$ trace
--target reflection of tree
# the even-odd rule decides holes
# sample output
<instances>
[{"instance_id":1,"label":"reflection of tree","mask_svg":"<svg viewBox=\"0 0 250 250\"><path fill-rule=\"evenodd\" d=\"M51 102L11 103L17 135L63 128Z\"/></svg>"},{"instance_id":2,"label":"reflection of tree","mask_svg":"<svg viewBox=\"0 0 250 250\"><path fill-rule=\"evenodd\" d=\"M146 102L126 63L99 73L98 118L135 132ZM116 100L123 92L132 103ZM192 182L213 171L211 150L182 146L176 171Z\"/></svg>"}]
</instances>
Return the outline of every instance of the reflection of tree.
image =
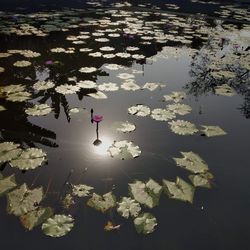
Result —
<instances>
[{"instance_id":1,"label":"reflection of tree","mask_svg":"<svg viewBox=\"0 0 250 250\"><path fill-rule=\"evenodd\" d=\"M214 41L210 40L207 45L200 49L200 50L193 58L191 65L190 76L192 77L192 81L185 86L185 87L189 94L191 94L197 97L201 95L211 93L209 92L215 93L215 87L226 83L233 88L236 93L244 97L244 102L240 108L240 109L247 119L250 115L250 91L249 70L241 64L242 58L247 60L247 52L248 48L241 49L243 51L238 51L228 44L219 44L219 46L214 46ZM217 77L217 74L224 71L234 73L234 77L229 77L222 75L221 77ZM215 48L217 49L215 57Z\"/></svg>"},{"instance_id":2,"label":"reflection of tree","mask_svg":"<svg viewBox=\"0 0 250 250\"><path fill-rule=\"evenodd\" d=\"M34 147L36 142L47 146L53 147L57 147L57 144L52 140L56 140L56 134L49 130L40 127L29 122L26 115L23 114L24 105L20 104L21 103L15 104L6 103L4 104L8 111L0 112L0 121L1 119L0 128L0 136L1 140L8 141L14 141L22 144L26 144L30 147Z\"/></svg>"}]
</instances>

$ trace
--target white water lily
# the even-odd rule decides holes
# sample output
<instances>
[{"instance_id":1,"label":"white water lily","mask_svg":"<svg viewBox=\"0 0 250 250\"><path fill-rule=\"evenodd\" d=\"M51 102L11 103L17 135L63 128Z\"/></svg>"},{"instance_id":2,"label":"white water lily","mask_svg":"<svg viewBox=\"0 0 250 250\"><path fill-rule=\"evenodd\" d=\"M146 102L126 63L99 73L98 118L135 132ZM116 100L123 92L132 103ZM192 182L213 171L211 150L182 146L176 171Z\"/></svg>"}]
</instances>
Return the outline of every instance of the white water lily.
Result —
<instances>
[{"instance_id":1,"label":"white water lily","mask_svg":"<svg viewBox=\"0 0 250 250\"><path fill-rule=\"evenodd\" d=\"M152 214L148 213L144 213L138 216L138 217L134 219L134 224L138 233L148 234L152 233L157 225L157 221L155 217Z\"/></svg>"},{"instance_id":2,"label":"white water lily","mask_svg":"<svg viewBox=\"0 0 250 250\"><path fill-rule=\"evenodd\" d=\"M128 216L136 217L138 216L141 210L140 204L134 200L129 197L122 197L121 201L118 203L117 212L123 217L127 219L130 217Z\"/></svg>"}]
</instances>

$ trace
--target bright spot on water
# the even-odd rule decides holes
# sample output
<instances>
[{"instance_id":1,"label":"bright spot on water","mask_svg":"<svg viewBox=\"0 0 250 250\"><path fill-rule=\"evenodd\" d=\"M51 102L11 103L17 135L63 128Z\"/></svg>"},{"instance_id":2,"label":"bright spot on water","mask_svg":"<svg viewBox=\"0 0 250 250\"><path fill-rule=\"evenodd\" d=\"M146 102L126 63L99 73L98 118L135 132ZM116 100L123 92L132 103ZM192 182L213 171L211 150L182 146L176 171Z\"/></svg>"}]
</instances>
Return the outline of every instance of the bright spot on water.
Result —
<instances>
[{"instance_id":1,"label":"bright spot on water","mask_svg":"<svg viewBox=\"0 0 250 250\"><path fill-rule=\"evenodd\" d=\"M100 139L102 143L96 146L94 145L92 145L93 152L98 155L102 156L106 156L110 154L107 152L108 148L112 145L113 141L111 138L105 137L101 137Z\"/></svg>"}]
</instances>

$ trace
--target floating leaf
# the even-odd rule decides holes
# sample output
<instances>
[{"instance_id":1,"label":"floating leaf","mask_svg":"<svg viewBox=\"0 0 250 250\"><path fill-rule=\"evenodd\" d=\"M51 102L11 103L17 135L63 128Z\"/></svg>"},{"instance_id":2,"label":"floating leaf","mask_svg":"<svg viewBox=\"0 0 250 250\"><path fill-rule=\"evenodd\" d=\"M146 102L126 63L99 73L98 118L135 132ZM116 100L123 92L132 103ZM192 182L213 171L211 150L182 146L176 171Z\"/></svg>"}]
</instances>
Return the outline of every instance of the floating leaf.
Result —
<instances>
[{"instance_id":1,"label":"floating leaf","mask_svg":"<svg viewBox=\"0 0 250 250\"><path fill-rule=\"evenodd\" d=\"M141 151L139 147L135 145L131 142L129 142L126 140L121 140L123 141L118 141L113 143L109 148L108 151L112 157L124 160L125 159L130 159L138 157L141 153Z\"/></svg>"},{"instance_id":2,"label":"floating leaf","mask_svg":"<svg viewBox=\"0 0 250 250\"><path fill-rule=\"evenodd\" d=\"M3 73L5 70L5 68L1 67L0 68L0 73Z\"/></svg>"},{"instance_id":3,"label":"floating leaf","mask_svg":"<svg viewBox=\"0 0 250 250\"><path fill-rule=\"evenodd\" d=\"M42 187L38 188L32 190L27 187L26 183L22 184L19 188L12 191L7 194L7 210L9 214L13 214L17 216L20 216L29 212L35 209L41 201L42 200L44 195Z\"/></svg>"},{"instance_id":4,"label":"floating leaf","mask_svg":"<svg viewBox=\"0 0 250 250\"><path fill-rule=\"evenodd\" d=\"M52 81L40 81L36 82L33 86L34 89L39 91L41 90L45 90L53 88L55 85Z\"/></svg>"},{"instance_id":5,"label":"floating leaf","mask_svg":"<svg viewBox=\"0 0 250 250\"><path fill-rule=\"evenodd\" d=\"M160 121L167 121L175 118L176 117L174 113L166 109L162 109L158 108L157 109L153 109L150 116L154 119Z\"/></svg>"},{"instance_id":6,"label":"floating leaf","mask_svg":"<svg viewBox=\"0 0 250 250\"><path fill-rule=\"evenodd\" d=\"M208 172L206 172L206 173L194 175L190 175L189 178L194 186L196 187L200 187L211 188L211 180L214 178L212 174Z\"/></svg>"},{"instance_id":7,"label":"floating leaf","mask_svg":"<svg viewBox=\"0 0 250 250\"><path fill-rule=\"evenodd\" d=\"M43 116L49 114L52 110L52 109L49 105L45 104L38 104L40 105L36 105L30 108L27 108L25 111L26 114L33 116Z\"/></svg>"},{"instance_id":8,"label":"floating leaf","mask_svg":"<svg viewBox=\"0 0 250 250\"><path fill-rule=\"evenodd\" d=\"M92 67L83 67L79 69L79 72L84 73L92 73L98 70L96 69L98 68Z\"/></svg>"},{"instance_id":9,"label":"floating leaf","mask_svg":"<svg viewBox=\"0 0 250 250\"><path fill-rule=\"evenodd\" d=\"M177 177L176 180L176 182L172 182L167 180L163 180L164 189L169 197L170 198L192 203L193 201L194 194L195 188L191 185L186 182L179 177Z\"/></svg>"},{"instance_id":10,"label":"floating leaf","mask_svg":"<svg viewBox=\"0 0 250 250\"><path fill-rule=\"evenodd\" d=\"M150 213L144 213L138 216L138 217L134 219L134 224L138 233L149 234L153 232L154 231L157 224L157 221L155 217Z\"/></svg>"},{"instance_id":11,"label":"floating leaf","mask_svg":"<svg viewBox=\"0 0 250 250\"><path fill-rule=\"evenodd\" d=\"M19 148L20 144L16 144L12 142L2 142L4 143L0 143L0 163L6 162L16 158L21 154L22 150L22 149Z\"/></svg>"},{"instance_id":12,"label":"floating leaf","mask_svg":"<svg viewBox=\"0 0 250 250\"><path fill-rule=\"evenodd\" d=\"M22 224L26 229L30 231L34 228L38 226L48 219L50 217L53 215L53 209L49 207L43 208L44 207L40 207L36 209L25 214L20 216L20 220Z\"/></svg>"},{"instance_id":13,"label":"floating leaf","mask_svg":"<svg viewBox=\"0 0 250 250\"><path fill-rule=\"evenodd\" d=\"M66 195L62 201L62 204L65 209L70 209L75 203L73 196L70 194L66 194Z\"/></svg>"},{"instance_id":14,"label":"floating leaf","mask_svg":"<svg viewBox=\"0 0 250 250\"><path fill-rule=\"evenodd\" d=\"M129 188L130 192L134 199L140 203L145 205L150 208L152 208L158 205L160 196L162 189L162 187L156 182L152 179L148 179L150 180L145 184L145 183L140 181L136 181L133 183L129 183Z\"/></svg>"},{"instance_id":15,"label":"floating leaf","mask_svg":"<svg viewBox=\"0 0 250 250\"><path fill-rule=\"evenodd\" d=\"M135 75L127 73L121 73L117 75L118 78L126 80L129 79L135 78Z\"/></svg>"},{"instance_id":16,"label":"floating leaf","mask_svg":"<svg viewBox=\"0 0 250 250\"><path fill-rule=\"evenodd\" d=\"M128 108L128 112L129 114L143 117L148 116L150 113L150 108L148 106L139 104L138 105L132 106Z\"/></svg>"},{"instance_id":17,"label":"floating leaf","mask_svg":"<svg viewBox=\"0 0 250 250\"><path fill-rule=\"evenodd\" d=\"M0 196L4 195L5 194L17 186L15 178L15 177L14 173L13 175L3 178L0 178Z\"/></svg>"},{"instance_id":18,"label":"floating leaf","mask_svg":"<svg viewBox=\"0 0 250 250\"><path fill-rule=\"evenodd\" d=\"M74 220L72 216L70 215L57 214L50 218L44 223L42 225L42 229L45 235L52 237L61 237L69 233L72 229L74 225Z\"/></svg>"},{"instance_id":19,"label":"floating leaf","mask_svg":"<svg viewBox=\"0 0 250 250\"><path fill-rule=\"evenodd\" d=\"M158 83L145 83L145 85L141 88L143 89L147 89L151 91L153 91L159 87L161 85Z\"/></svg>"},{"instance_id":20,"label":"floating leaf","mask_svg":"<svg viewBox=\"0 0 250 250\"><path fill-rule=\"evenodd\" d=\"M112 83L110 82L108 83L104 83L98 86L98 89L101 91L117 91L119 88L116 83Z\"/></svg>"},{"instance_id":21,"label":"floating leaf","mask_svg":"<svg viewBox=\"0 0 250 250\"><path fill-rule=\"evenodd\" d=\"M194 173L204 173L208 171L208 167L204 160L197 154L196 154L191 151L189 152L181 152L181 153L183 156L183 158L173 158L178 166L180 166Z\"/></svg>"},{"instance_id":22,"label":"floating leaf","mask_svg":"<svg viewBox=\"0 0 250 250\"><path fill-rule=\"evenodd\" d=\"M90 96L96 99L107 99L107 95L100 91L95 92L97 93L91 93L87 95Z\"/></svg>"},{"instance_id":23,"label":"floating leaf","mask_svg":"<svg viewBox=\"0 0 250 250\"><path fill-rule=\"evenodd\" d=\"M23 92L26 89L24 85L18 84L13 84L9 85L1 87L0 91L1 90L3 92L8 94L13 93Z\"/></svg>"},{"instance_id":24,"label":"floating leaf","mask_svg":"<svg viewBox=\"0 0 250 250\"><path fill-rule=\"evenodd\" d=\"M187 121L181 120L175 120L177 121L173 121L169 122L170 127L173 132L180 135L192 135L199 131L198 130L194 124Z\"/></svg>"},{"instance_id":25,"label":"floating leaf","mask_svg":"<svg viewBox=\"0 0 250 250\"><path fill-rule=\"evenodd\" d=\"M166 106L166 108L176 114L183 115L189 114L190 113L192 109L189 105L185 104L181 104L177 103L178 104L171 104Z\"/></svg>"},{"instance_id":26,"label":"floating leaf","mask_svg":"<svg viewBox=\"0 0 250 250\"><path fill-rule=\"evenodd\" d=\"M97 86L95 82L90 80L83 80L85 81L81 81L77 82L77 86L80 88L87 89L91 89L96 87Z\"/></svg>"},{"instance_id":27,"label":"floating leaf","mask_svg":"<svg viewBox=\"0 0 250 250\"><path fill-rule=\"evenodd\" d=\"M22 151L20 155L15 159L12 159L10 162L11 167L15 167L22 170L27 170L34 169L42 165L46 160L46 154L42 149L34 148L29 148L27 149Z\"/></svg>"},{"instance_id":28,"label":"floating leaf","mask_svg":"<svg viewBox=\"0 0 250 250\"><path fill-rule=\"evenodd\" d=\"M164 95L165 102L166 101L175 101L173 102L177 103L183 100L186 96L186 94L185 93L180 91L179 92L175 92L176 91L172 92L172 93L168 95Z\"/></svg>"},{"instance_id":29,"label":"floating leaf","mask_svg":"<svg viewBox=\"0 0 250 250\"><path fill-rule=\"evenodd\" d=\"M95 193L93 193L92 197L88 200L87 205L91 207L96 209L98 211L102 211L100 212L104 213L108 210L116 206L116 199L112 192L108 192L110 193L107 193L102 196L99 195Z\"/></svg>"},{"instance_id":30,"label":"floating leaf","mask_svg":"<svg viewBox=\"0 0 250 250\"><path fill-rule=\"evenodd\" d=\"M79 185L73 185L73 195L80 197L86 197L90 195L90 191L94 189L93 187L82 184L77 184Z\"/></svg>"},{"instance_id":31,"label":"floating leaf","mask_svg":"<svg viewBox=\"0 0 250 250\"><path fill-rule=\"evenodd\" d=\"M128 80L124 82L121 86L122 89L129 91L135 91L140 89L140 86L136 84L133 80Z\"/></svg>"},{"instance_id":32,"label":"floating leaf","mask_svg":"<svg viewBox=\"0 0 250 250\"><path fill-rule=\"evenodd\" d=\"M120 215L125 218L128 219L130 215L133 217L137 217L139 214L141 210L140 204L134 200L129 197L123 197L119 203L118 204L117 210Z\"/></svg>"},{"instance_id":33,"label":"floating leaf","mask_svg":"<svg viewBox=\"0 0 250 250\"><path fill-rule=\"evenodd\" d=\"M55 88L56 92L57 92L64 95L67 94L74 94L78 91L79 91L80 88L77 86L72 85L68 84L65 84L61 85Z\"/></svg>"},{"instance_id":34,"label":"floating leaf","mask_svg":"<svg viewBox=\"0 0 250 250\"><path fill-rule=\"evenodd\" d=\"M4 106L0 105L0 112L5 111L6 111L6 108Z\"/></svg>"},{"instance_id":35,"label":"floating leaf","mask_svg":"<svg viewBox=\"0 0 250 250\"><path fill-rule=\"evenodd\" d=\"M236 94L234 93L233 89L230 86L226 84L222 84L221 86L216 86L215 89L215 93L218 95L226 96L230 97Z\"/></svg>"},{"instance_id":36,"label":"floating leaf","mask_svg":"<svg viewBox=\"0 0 250 250\"><path fill-rule=\"evenodd\" d=\"M16 102L21 102L31 99L31 93L24 91L23 92L13 93L8 94L6 99L9 101Z\"/></svg>"},{"instance_id":37,"label":"floating leaf","mask_svg":"<svg viewBox=\"0 0 250 250\"><path fill-rule=\"evenodd\" d=\"M125 122L120 122L115 124L116 128L117 131L125 133L129 133L135 130L136 128L136 126L134 124L127 121Z\"/></svg>"},{"instance_id":38,"label":"floating leaf","mask_svg":"<svg viewBox=\"0 0 250 250\"><path fill-rule=\"evenodd\" d=\"M21 61L16 61L13 65L16 67L27 67L31 65L31 62L27 61L23 61L25 60Z\"/></svg>"},{"instance_id":39,"label":"floating leaf","mask_svg":"<svg viewBox=\"0 0 250 250\"><path fill-rule=\"evenodd\" d=\"M228 134L223 130L223 129L218 126L214 126L200 125L204 128L200 130L203 132L204 132L204 134L208 137L220 136Z\"/></svg>"}]
</instances>

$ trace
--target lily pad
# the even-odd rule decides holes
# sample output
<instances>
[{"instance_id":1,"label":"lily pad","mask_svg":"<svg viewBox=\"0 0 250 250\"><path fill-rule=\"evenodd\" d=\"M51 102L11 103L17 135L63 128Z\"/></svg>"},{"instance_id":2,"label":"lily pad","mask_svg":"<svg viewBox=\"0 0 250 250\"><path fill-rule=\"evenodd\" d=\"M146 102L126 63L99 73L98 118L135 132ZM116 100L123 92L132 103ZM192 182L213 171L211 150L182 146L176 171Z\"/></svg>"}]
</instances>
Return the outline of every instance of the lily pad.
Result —
<instances>
[{"instance_id":1,"label":"lily pad","mask_svg":"<svg viewBox=\"0 0 250 250\"><path fill-rule=\"evenodd\" d=\"M91 89L96 87L97 86L95 82L90 80L83 80L85 81L81 81L77 82L77 86L80 88L87 89Z\"/></svg>"},{"instance_id":2,"label":"lily pad","mask_svg":"<svg viewBox=\"0 0 250 250\"><path fill-rule=\"evenodd\" d=\"M17 186L15 178L15 177L14 173L13 175L0 179L0 196L2 196Z\"/></svg>"},{"instance_id":3,"label":"lily pad","mask_svg":"<svg viewBox=\"0 0 250 250\"><path fill-rule=\"evenodd\" d=\"M126 140L121 140L123 141L118 141L113 143L109 148L108 151L112 157L124 160L125 159L132 159L137 157L140 156L141 152L140 148L132 143L133 142L129 142Z\"/></svg>"},{"instance_id":4,"label":"lily pad","mask_svg":"<svg viewBox=\"0 0 250 250\"><path fill-rule=\"evenodd\" d=\"M178 166L180 166L194 173L204 173L208 171L208 167L204 160L197 154L196 154L191 151L189 152L181 152L181 153L183 156L183 158L173 158Z\"/></svg>"},{"instance_id":5,"label":"lily pad","mask_svg":"<svg viewBox=\"0 0 250 250\"><path fill-rule=\"evenodd\" d=\"M98 211L102 211L100 212L104 213L108 210L116 206L116 199L112 192L108 192L110 193L107 193L102 196L99 195L95 193L93 193L92 197L88 200L87 205L91 207L96 209Z\"/></svg>"},{"instance_id":6,"label":"lily pad","mask_svg":"<svg viewBox=\"0 0 250 250\"><path fill-rule=\"evenodd\" d=\"M155 217L150 213L144 213L138 216L138 217L134 219L134 224L137 232L139 233L148 234L152 233L157 225L157 221Z\"/></svg>"},{"instance_id":7,"label":"lily pad","mask_svg":"<svg viewBox=\"0 0 250 250\"><path fill-rule=\"evenodd\" d=\"M53 88L55 85L52 81L40 81L36 82L33 86L34 89L39 91L41 90L45 90Z\"/></svg>"},{"instance_id":8,"label":"lily pad","mask_svg":"<svg viewBox=\"0 0 250 250\"><path fill-rule=\"evenodd\" d=\"M53 209L49 207L43 208L44 207L40 207L36 209L25 214L20 216L20 220L22 224L26 229L30 231L34 228L38 226L48 219L50 217L53 215Z\"/></svg>"},{"instance_id":9,"label":"lily pad","mask_svg":"<svg viewBox=\"0 0 250 250\"><path fill-rule=\"evenodd\" d=\"M190 113L192 109L189 105L185 104L175 103L177 104L171 104L166 106L167 110L171 111L176 114L181 115L185 115Z\"/></svg>"},{"instance_id":10,"label":"lily pad","mask_svg":"<svg viewBox=\"0 0 250 250\"><path fill-rule=\"evenodd\" d=\"M30 108L27 108L25 111L25 113L31 116L43 116L49 114L52 110L52 109L49 105L45 104L38 104L40 105L36 105Z\"/></svg>"},{"instance_id":11,"label":"lily pad","mask_svg":"<svg viewBox=\"0 0 250 250\"><path fill-rule=\"evenodd\" d=\"M79 185L73 185L73 190L72 194L79 197L86 197L90 195L90 191L94 189L93 187L82 184L77 184Z\"/></svg>"},{"instance_id":12,"label":"lily pad","mask_svg":"<svg viewBox=\"0 0 250 250\"><path fill-rule=\"evenodd\" d=\"M156 108L158 109L153 109L150 116L155 120L162 121L167 121L175 118L176 117L174 113L173 112L166 109Z\"/></svg>"},{"instance_id":13,"label":"lily pad","mask_svg":"<svg viewBox=\"0 0 250 250\"><path fill-rule=\"evenodd\" d=\"M9 214L13 214L17 216L20 216L29 212L37 208L38 204L40 203L44 196L43 189L42 187L38 188L32 190L27 187L26 183L25 183L13 191L9 192L7 195L7 210Z\"/></svg>"},{"instance_id":14,"label":"lily pad","mask_svg":"<svg viewBox=\"0 0 250 250\"><path fill-rule=\"evenodd\" d=\"M150 208L152 208L158 205L162 189L162 186L161 186L156 182L152 179L148 179L150 180L146 183L140 181L136 181L133 183L129 183L129 190L133 198L140 203Z\"/></svg>"},{"instance_id":15,"label":"lily pad","mask_svg":"<svg viewBox=\"0 0 250 250\"><path fill-rule=\"evenodd\" d=\"M8 94L6 98L8 101L17 102L21 102L31 99L31 93L30 93L26 91L22 91L24 92L20 92L12 93Z\"/></svg>"},{"instance_id":16,"label":"lily pad","mask_svg":"<svg viewBox=\"0 0 250 250\"><path fill-rule=\"evenodd\" d=\"M23 60L24 61L16 61L13 65L13 66L18 67L27 67L31 65L31 62Z\"/></svg>"},{"instance_id":17,"label":"lily pad","mask_svg":"<svg viewBox=\"0 0 250 250\"><path fill-rule=\"evenodd\" d=\"M83 67L79 69L79 72L84 73L92 73L98 70L96 69L98 68L92 67Z\"/></svg>"},{"instance_id":18,"label":"lily pad","mask_svg":"<svg viewBox=\"0 0 250 250\"><path fill-rule=\"evenodd\" d=\"M52 217L48 219L47 220L47 221L42 224L42 231L43 231L45 235L52 237L60 237L64 236L69 233L72 229L74 225L74 220L72 216L70 215L57 214Z\"/></svg>"},{"instance_id":19,"label":"lily pad","mask_svg":"<svg viewBox=\"0 0 250 250\"><path fill-rule=\"evenodd\" d=\"M0 112L8 110L4 107L4 106L0 105Z\"/></svg>"},{"instance_id":20,"label":"lily pad","mask_svg":"<svg viewBox=\"0 0 250 250\"><path fill-rule=\"evenodd\" d=\"M69 94L74 94L79 91L80 87L79 89L79 86L76 86L68 84L65 84L61 85L55 88L55 90L56 92L64 95Z\"/></svg>"},{"instance_id":21,"label":"lily pad","mask_svg":"<svg viewBox=\"0 0 250 250\"><path fill-rule=\"evenodd\" d=\"M208 172L207 172L203 174L191 175L189 177L190 180L195 187L200 187L209 188L213 187L211 185L211 180L214 178L212 174Z\"/></svg>"},{"instance_id":22,"label":"lily pad","mask_svg":"<svg viewBox=\"0 0 250 250\"><path fill-rule=\"evenodd\" d=\"M116 83L112 83L110 82L108 83L104 83L98 86L98 89L101 91L117 91L119 88Z\"/></svg>"},{"instance_id":23,"label":"lily pad","mask_svg":"<svg viewBox=\"0 0 250 250\"><path fill-rule=\"evenodd\" d=\"M137 217L139 214L141 210L140 204L133 199L132 199L129 197L122 197L121 201L118 204L117 210L120 215L125 218L128 219L130 215L133 217Z\"/></svg>"},{"instance_id":24,"label":"lily pad","mask_svg":"<svg viewBox=\"0 0 250 250\"><path fill-rule=\"evenodd\" d=\"M227 134L223 129L218 126L214 126L200 125L204 128L200 130L208 137L212 137L225 135Z\"/></svg>"},{"instance_id":25,"label":"lily pad","mask_svg":"<svg viewBox=\"0 0 250 250\"><path fill-rule=\"evenodd\" d=\"M133 80L128 80L124 82L121 86L122 89L129 91L135 91L140 89L140 86L136 84Z\"/></svg>"},{"instance_id":26,"label":"lily pad","mask_svg":"<svg viewBox=\"0 0 250 250\"><path fill-rule=\"evenodd\" d=\"M172 92L172 93L168 95L164 95L165 102L166 101L175 101L173 102L178 103L183 100L186 96L187 95L183 92L179 91L175 92L176 91Z\"/></svg>"},{"instance_id":27,"label":"lily pad","mask_svg":"<svg viewBox=\"0 0 250 250\"><path fill-rule=\"evenodd\" d=\"M159 83L145 83L143 87L141 88L143 89L147 89L151 91L153 91L157 89L160 85Z\"/></svg>"},{"instance_id":28,"label":"lily pad","mask_svg":"<svg viewBox=\"0 0 250 250\"><path fill-rule=\"evenodd\" d=\"M21 170L27 170L34 169L42 165L46 160L46 154L42 149L34 148L29 148L27 149L22 151L20 155L16 158L11 160L10 163L11 167L15 167Z\"/></svg>"},{"instance_id":29,"label":"lily pad","mask_svg":"<svg viewBox=\"0 0 250 250\"><path fill-rule=\"evenodd\" d=\"M177 121L173 121L169 122L170 127L173 132L180 135L192 135L199 131L198 130L194 124L190 122L182 120L175 120Z\"/></svg>"},{"instance_id":30,"label":"lily pad","mask_svg":"<svg viewBox=\"0 0 250 250\"><path fill-rule=\"evenodd\" d=\"M230 97L236 94L234 93L233 89L230 86L226 84L221 84L223 85L217 86L215 88L215 93L218 95L226 96Z\"/></svg>"},{"instance_id":31,"label":"lily pad","mask_svg":"<svg viewBox=\"0 0 250 250\"><path fill-rule=\"evenodd\" d=\"M170 198L192 203L193 201L194 194L195 188L191 185L189 184L179 177L177 177L176 180L176 182L169 181L167 180L163 180L163 187L165 191L169 197Z\"/></svg>"},{"instance_id":32,"label":"lily pad","mask_svg":"<svg viewBox=\"0 0 250 250\"><path fill-rule=\"evenodd\" d=\"M138 105L132 106L128 108L128 112L129 114L138 116L143 117L148 116L150 113L150 108L148 106L139 104Z\"/></svg>"},{"instance_id":33,"label":"lily pad","mask_svg":"<svg viewBox=\"0 0 250 250\"><path fill-rule=\"evenodd\" d=\"M125 133L129 133L135 130L136 128L136 126L134 124L127 121L125 122L119 122L118 124L118 121L115 125L117 131Z\"/></svg>"},{"instance_id":34,"label":"lily pad","mask_svg":"<svg viewBox=\"0 0 250 250\"><path fill-rule=\"evenodd\" d=\"M0 143L0 163L6 162L16 158L21 154L22 150L22 149L18 148L20 147L20 144L16 144L12 142L2 142L4 143Z\"/></svg>"},{"instance_id":35,"label":"lily pad","mask_svg":"<svg viewBox=\"0 0 250 250\"><path fill-rule=\"evenodd\" d=\"M95 92L97 93L91 93L87 95L90 96L96 99L107 99L108 98L107 95L100 91Z\"/></svg>"}]
</instances>

